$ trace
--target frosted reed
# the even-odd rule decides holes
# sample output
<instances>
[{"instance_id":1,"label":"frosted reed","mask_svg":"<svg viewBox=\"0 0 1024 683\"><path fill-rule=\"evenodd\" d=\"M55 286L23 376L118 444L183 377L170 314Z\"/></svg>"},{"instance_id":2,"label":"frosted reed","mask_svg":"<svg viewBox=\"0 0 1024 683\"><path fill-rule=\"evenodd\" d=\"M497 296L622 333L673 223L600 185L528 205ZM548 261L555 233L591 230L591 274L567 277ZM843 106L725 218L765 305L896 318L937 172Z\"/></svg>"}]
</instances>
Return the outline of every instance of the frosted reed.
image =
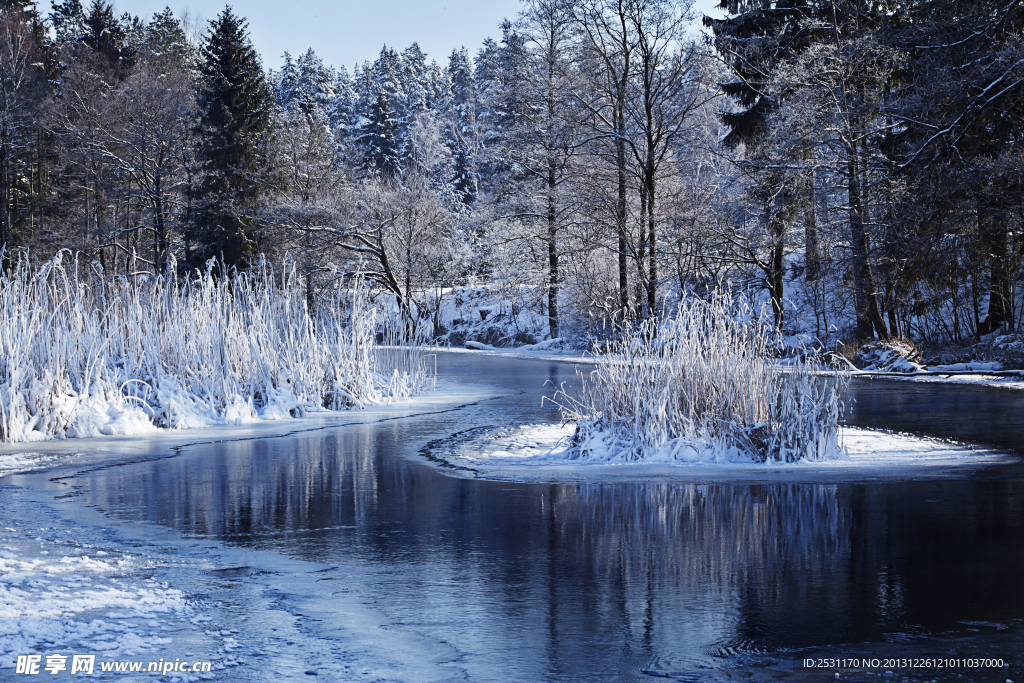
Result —
<instances>
[{"instance_id":1,"label":"frosted reed","mask_svg":"<svg viewBox=\"0 0 1024 683\"><path fill-rule=\"evenodd\" d=\"M578 427L570 453L576 457L628 460L661 459L738 460L790 462L843 456L838 444L837 426L843 410L841 398L846 376L821 377L818 359L812 354L783 367L776 358L778 345L770 320L722 294L707 301L687 297L679 306L673 318L628 329L620 341L595 351L596 370L582 377L576 392L560 391L555 397L565 420L575 422Z\"/></svg>"},{"instance_id":2,"label":"frosted reed","mask_svg":"<svg viewBox=\"0 0 1024 683\"><path fill-rule=\"evenodd\" d=\"M425 387L428 379L423 353L407 346L378 354L375 342L376 315L359 284L340 278L320 296L315 310L308 309L304 282L287 260L277 272L267 262L231 278L215 276L211 271L196 279L169 276L105 277L94 267L64 253L37 267L22 259L11 272L0 275L0 441L11 442L151 431L156 428L182 428L299 416L311 411L361 407L404 398Z\"/></svg>"}]
</instances>

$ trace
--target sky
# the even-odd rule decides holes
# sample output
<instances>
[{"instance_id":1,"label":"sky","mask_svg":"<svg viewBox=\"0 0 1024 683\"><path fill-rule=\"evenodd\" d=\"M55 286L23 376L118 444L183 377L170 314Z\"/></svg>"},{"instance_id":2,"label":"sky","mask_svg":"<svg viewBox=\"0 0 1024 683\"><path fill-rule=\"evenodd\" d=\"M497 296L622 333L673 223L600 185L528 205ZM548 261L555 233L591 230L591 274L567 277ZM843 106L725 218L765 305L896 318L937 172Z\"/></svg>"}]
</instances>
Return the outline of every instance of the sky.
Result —
<instances>
[{"instance_id":1,"label":"sky","mask_svg":"<svg viewBox=\"0 0 1024 683\"><path fill-rule=\"evenodd\" d=\"M427 55L443 66L453 50L465 46L473 57L486 37L500 39L500 22L505 18L513 18L521 5L518 0L286 0L231 0L233 10L248 19L251 39L267 68L280 68L285 50L296 56L311 48L328 64L347 67L350 72L355 64L375 59L384 45L402 50L415 41ZM192 0L186 4L179 0L113 0L117 12L129 12L147 20L167 4L179 18L187 12L206 21L216 16L224 7L223 2ZM713 9L718 0L696 0L695 11L721 16Z\"/></svg>"}]
</instances>

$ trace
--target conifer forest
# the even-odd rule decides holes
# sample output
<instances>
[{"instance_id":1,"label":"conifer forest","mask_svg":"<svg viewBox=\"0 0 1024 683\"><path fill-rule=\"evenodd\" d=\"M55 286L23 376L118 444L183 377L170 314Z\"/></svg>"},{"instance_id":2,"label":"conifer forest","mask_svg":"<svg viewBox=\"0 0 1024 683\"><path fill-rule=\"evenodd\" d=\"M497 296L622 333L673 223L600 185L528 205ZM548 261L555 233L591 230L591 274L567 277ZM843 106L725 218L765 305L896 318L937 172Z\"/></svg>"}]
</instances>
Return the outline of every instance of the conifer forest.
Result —
<instances>
[{"instance_id":1,"label":"conifer forest","mask_svg":"<svg viewBox=\"0 0 1024 683\"><path fill-rule=\"evenodd\" d=\"M245 18L229 6L204 22L166 10L147 18L122 14L107 0L59 0L49 8L24 0L4 0L0 12L0 238L5 272L68 250L86 267L112 278L244 273L265 260L290 262L310 303L324 296L338 278L359 274L387 306L437 340L459 342L442 308L470 292L485 289L510 314L502 344L609 336L622 321L642 321L674 309L682 295L730 290L766 307L780 332L829 342L903 338L922 344L968 344L997 330L1015 332L1022 313L1021 251L1024 214L1024 3L1019 0L721 0L722 18L699 17L687 0L528 0L485 41L444 55L427 55L417 46L388 46L354 69L324 64L312 48L300 55L259 55L250 42ZM515 321L523 311L532 313L533 327Z\"/></svg>"}]
</instances>

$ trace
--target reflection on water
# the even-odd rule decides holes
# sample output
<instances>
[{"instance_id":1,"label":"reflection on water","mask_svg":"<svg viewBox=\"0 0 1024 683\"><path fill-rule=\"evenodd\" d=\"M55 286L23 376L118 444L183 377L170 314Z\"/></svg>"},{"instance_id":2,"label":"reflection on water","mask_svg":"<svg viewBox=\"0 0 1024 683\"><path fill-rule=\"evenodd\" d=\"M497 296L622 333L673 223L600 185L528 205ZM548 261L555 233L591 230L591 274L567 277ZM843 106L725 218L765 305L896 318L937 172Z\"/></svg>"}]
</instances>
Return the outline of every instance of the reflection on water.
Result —
<instances>
[{"instance_id":1,"label":"reflection on water","mask_svg":"<svg viewBox=\"0 0 1024 683\"><path fill-rule=\"evenodd\" d=\"M515 484L449 478L414 459L425 442L472 426L553 418L550 409L539 406L539 386L547 379L559 382L572 377L571 367L513 361L499 381L530 392L442 416L347 427L327 433L197 447L172 460L98 471L82 481L87 498L117 515L163 523L188 534L203 535L335 565L323 578L324 601L341 585L375 602L396 624L446 641L462 652L472 680L630 680L645 668L680 671L715 665L717 655L879 640L892 632L937 632L961 628L962 620L1003 622L1024 617L1024 484L1015 477L861 485L660 483L591 485ZM495 361L475 358L458 366L464 376L494 382Z\"/></svg>"}]
</instances>

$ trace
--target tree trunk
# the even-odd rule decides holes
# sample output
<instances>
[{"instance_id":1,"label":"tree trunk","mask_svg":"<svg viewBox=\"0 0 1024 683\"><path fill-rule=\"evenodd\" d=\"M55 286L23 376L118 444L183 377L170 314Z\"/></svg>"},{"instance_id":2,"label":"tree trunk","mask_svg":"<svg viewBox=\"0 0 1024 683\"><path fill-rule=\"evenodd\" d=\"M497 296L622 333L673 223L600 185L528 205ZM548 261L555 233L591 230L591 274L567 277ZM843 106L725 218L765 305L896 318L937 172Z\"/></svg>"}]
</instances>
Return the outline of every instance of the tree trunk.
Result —
<instances>
[{"instance_id":1,"label":"tree trunk","mask_svg":"<svg viewBox=\"0 0 1024 683\"><path fill-rule=\"evenodd\" d=\"M657 293L658 277L656 243L655 200L655 180L652 160L649 160L651 165L648 170L646 182L647 186L647 243L648 261L649 265L647 279L647 308L649 317L655 317L657 313Z\"/></svg>"},{"instance_id":2,"label":"tree trunk","mask_svg":"<svg viewBox=\"0 0 1024 683\"><path fill-rule=\"evenodd\" d=\"M766 279L771 300L776 330L781 330L784 316L784 256L786 221L778 212L773 212L770 219L770 233L772 241L770 261Z\"/></svg>"},{"instance_id":3,"label":"tree trunk","mask_svg":"<svg viewBox=\"0 0 1024 683\"><path fill-rule=\"evenodd\" d=\"M620 103L616 108L614 116L617 136L616 145L617 188L618 194L615 215L618 233L618 278L619 302L622 314L625 319L629 308L627 242L627 181L626 154L624 137L625 133L624 113Z\"/></svg>"},{"instance_id":4,"label":"tree trunk","mask_svg":"<svg viewBox=\"0 0 1024 683\"><path fill-rule=\"evenodd\" d=\"M646 292L648 288L647 281L648 276L645 267L648 242L647 241L647 207L648 197L646 185L641 186L640 195L641 202L640 213L640 232L636 252L637 269L639 277L637 284L637 293L636 308L641 317L647 317L652 312L643 310L647 299Z\"/></svg>"},{"instance_id":5,"label":"tree trunk","mask_svg":"<svg viewBox=\"0 0 1024 683\"><path fill-rule=\"evenodd\" d=\"M848 167L848 195L850 207L849 219L857 321L857 337L861 339L873 339L876 332L880 339L887 339L889 335L879 310L877 295L869 258L869 241L864 223L862 199L861 181L856 149L850 152Z\"/></svg>"},{"instance_id":6,"label":"tree trunk","mask_svg":"<svg viewBox=\"0 0 1024 683\"><path fill-rule=\"evenodd\" d=\"M166 228L164 212L160 173L157 173L154 178L154 199L156 214L156 237L154 243L154 260L157 272L162 275L165 274L167 267L167 245Z\"/></svg>"},{"instance_id":7,"label":"tree trunk","mask_svg":"<svg viewBox=\"0 0 1024 683\"><path fill-rule=\"evenodd\" d=\"M978 324L978 336L992 333L1005 323L1008 327L1012 327L1012 308L1009 297L1010 289L1010 280L1008 264L1009 250L1009 233L1007 221L978 208L978 224L979 232L990 256L989 302L985 319Z\"/></svg>"},{"instance_id":8,"label":"tree trunk","mask_svg":"<svg viewBox=\"0 0 1024 683\"><path fill-rule=\"evenodd\" d=\"M548 316L550 339L558 338L559 332L558 305L559 281L559 261L557 249L557 235L556 190L556 168L553 160L549 162L547 184L548 182L547 233L548 263L549 269L548 294Z\"/></svg>"},{"instance_id":9,"label":"tree trunk","mask_svg":"<svg viewBox=\"0 0 1024 683\"><path fill-rule=\"evenodd\" d=\"M818 280L821 274L821 261L819 241L816 218L816 205L814 191L814 180L812 176L804 213L805 266L805 281L809 283Z\"/></svg>"}]
</instances>

